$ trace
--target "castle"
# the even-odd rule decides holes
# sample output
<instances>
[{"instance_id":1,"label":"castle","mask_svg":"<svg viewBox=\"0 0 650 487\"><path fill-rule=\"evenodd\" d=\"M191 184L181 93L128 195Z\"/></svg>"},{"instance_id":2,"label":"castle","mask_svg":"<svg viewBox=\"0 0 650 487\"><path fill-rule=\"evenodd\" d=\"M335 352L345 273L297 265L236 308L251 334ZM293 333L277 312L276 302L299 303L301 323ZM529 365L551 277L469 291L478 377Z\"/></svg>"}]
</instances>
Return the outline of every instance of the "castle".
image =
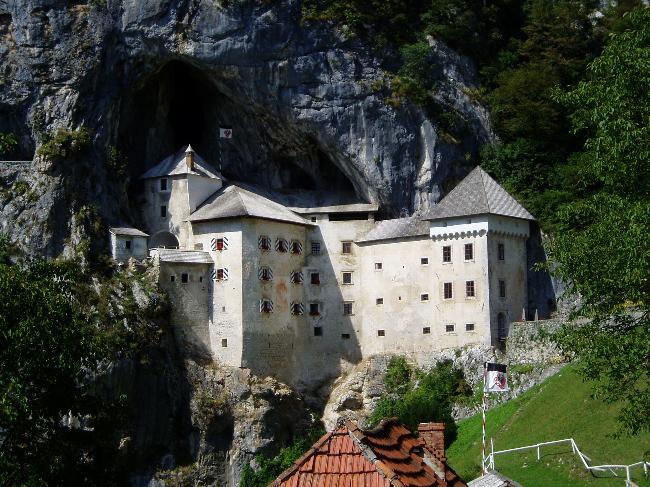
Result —
<instances>
[{"instance_id":1,"label":"castle","mask_svg":"<svg viewBox=\"0 0 650 487\"><path fill-rule=\"evenodd\" d=\"M520 319L527 304L527 274L526 241L533 216L478 166L425 216L374 221L378 205L355 201L336 201L336 195L276 194L253 186L228 181L189 147L167 158L141 176L144 186L141 218L147 233L128 227L111 228L112 253L116 260L152 258L159 270L159 282L173 300L172 324L185 347L203 354L224 365L251 368L255 373L273 375L290 382L317 382L336 375L340 368L366 357L385 352L405 354L425 363L433 351L476 344L496 345L507 337L509 322Z\"/></svg>"}]
</instances>

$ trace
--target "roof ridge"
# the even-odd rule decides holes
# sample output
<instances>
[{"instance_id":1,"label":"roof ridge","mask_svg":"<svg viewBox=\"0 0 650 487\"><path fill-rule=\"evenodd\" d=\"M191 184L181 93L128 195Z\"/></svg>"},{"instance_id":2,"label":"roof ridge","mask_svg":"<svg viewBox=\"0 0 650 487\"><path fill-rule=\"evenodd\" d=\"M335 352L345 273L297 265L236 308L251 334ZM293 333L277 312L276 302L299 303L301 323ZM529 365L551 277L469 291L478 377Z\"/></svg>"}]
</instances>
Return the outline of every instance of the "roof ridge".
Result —
<instances>
[{"instance_id":1,"label":"roof ridge","mask_svg":"<svg viewBox=\"0 0 650 487\"><path fill-rule=\"evenodd\" d=\"M324 443L330 439L336 431L335 429L334 431L326 432L317 442L313 444L311 448L295 461L292 465L279 475L271 485L272 486L279 486L283 480L287 478L302 466L307 460L310 457L322 447Z\"/></svg>"},{"instance_id":2,"label":"roof ridge","mask_svg":"<svg viewBox=\"0 0 650 487\"><path fill-rule=\"evenodd\" d=\"M480 166L476 166L475 171L478 171L480 177L481 185L481 189L482 189L488 211L488 212L492 213L492 210L488 196L486 188L486 182L484 176L489 176Z\"/></svg>"}]
</instances>

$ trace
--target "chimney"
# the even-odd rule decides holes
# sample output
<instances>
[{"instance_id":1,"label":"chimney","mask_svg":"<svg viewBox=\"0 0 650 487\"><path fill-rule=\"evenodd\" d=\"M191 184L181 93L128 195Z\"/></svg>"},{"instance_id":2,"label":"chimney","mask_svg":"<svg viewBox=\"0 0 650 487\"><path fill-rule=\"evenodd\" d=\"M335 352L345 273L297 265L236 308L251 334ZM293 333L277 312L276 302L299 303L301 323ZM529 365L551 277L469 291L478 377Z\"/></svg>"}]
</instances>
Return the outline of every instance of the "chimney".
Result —
<instances>
[{"instance_id":1,"label":"chimney","mask_svg":"<svg viewBox=\"0 0 650 487\"><path fill-rule=\"evenodd\" d=\"M445 460L445 454L444 435L445 423L420 423L418 427L419 436L425 443L428 448L433 451L434 455L440 460Z\"/></svg>"},{"instance_id":2,"label":"chimney","mask_svg":"<svg viewBox=\"0 0 650 487\"><path fill-rule=\"evenodd\" d=\"M189 171L193 171L194 161L194 152L190 144L188 146L185 152L185 161Z\"/></svg>"}]
</instances>

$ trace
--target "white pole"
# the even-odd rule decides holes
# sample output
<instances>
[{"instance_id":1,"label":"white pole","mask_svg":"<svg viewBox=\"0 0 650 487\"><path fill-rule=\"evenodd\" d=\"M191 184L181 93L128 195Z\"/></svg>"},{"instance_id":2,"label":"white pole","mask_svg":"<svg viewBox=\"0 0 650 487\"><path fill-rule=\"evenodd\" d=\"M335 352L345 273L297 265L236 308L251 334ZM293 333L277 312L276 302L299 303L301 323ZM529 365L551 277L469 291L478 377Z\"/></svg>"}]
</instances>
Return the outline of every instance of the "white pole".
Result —
<instances>
[{"instance_id":1,"label":"white pole","mask_svg":"<svg viewBox=\"0 0 650 487\"><path fill-rule=\"evenodd\" d=\"M486 438L486 403L487 399L486 384L486 362L484 362L483 379L484 390L483 391L482 416L482 453L481 457L482 463L482 472L484 475L488 473L485 464Z\"/></svg>"}]
</instances>

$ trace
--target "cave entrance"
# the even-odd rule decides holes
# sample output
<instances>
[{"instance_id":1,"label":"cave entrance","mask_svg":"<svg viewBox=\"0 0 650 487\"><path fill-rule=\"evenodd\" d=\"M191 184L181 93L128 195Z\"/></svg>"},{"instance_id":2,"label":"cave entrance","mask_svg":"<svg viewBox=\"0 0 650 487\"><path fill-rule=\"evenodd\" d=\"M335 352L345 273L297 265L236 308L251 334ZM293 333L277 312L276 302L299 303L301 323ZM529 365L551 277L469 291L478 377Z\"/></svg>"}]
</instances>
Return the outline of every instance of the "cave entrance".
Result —
<instances>
[{"instance_id":1,"label":"cave entrance","mask_svg":"<svg viewBox=\"0 0 650 487\"><path fill-rule=\"evenodd\" d=\"M174 249L179 248L179 243L176 237L171 233L167 231L161 231L151 236L151 241L149 247L154 248L170 248Z\"/></svg>"}]
</instances>

